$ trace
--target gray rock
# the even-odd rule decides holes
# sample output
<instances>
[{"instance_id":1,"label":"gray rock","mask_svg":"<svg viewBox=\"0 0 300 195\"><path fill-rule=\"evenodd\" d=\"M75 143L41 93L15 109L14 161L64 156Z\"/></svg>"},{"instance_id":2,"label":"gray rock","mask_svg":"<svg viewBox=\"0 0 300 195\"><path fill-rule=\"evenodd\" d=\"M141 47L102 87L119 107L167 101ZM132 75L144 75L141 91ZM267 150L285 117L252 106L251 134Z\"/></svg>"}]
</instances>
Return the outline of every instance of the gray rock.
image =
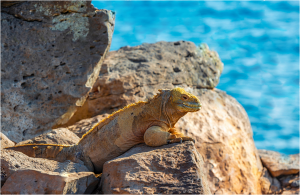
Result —
<instances>
[{"instance_id":1,"label":"gray rock","mask_svg":"<svg viewBox=\"0 0 300 195\"><path fill-rule=\"evenodd\" d=\"M264 150L258 150L259 154L260 157L263 164L269 171L273 177L278 177L284 175L288 175L295 174L299 173L300 168L299 163L299 155L286 155L278 153L279 152Z\"/></svg>"},{"instance_id":2,"label":"gray rock","mask_svg":"<svg viewBox=\"0 0 300 195\"><path fill-rule=\"evenodd\" d=\"M134 47L124 47L116 51L109 52L104 62L97 81L94 85L85 104L76 112L67 125L72 125L79 120L92 117L100 114L111 113L129 104L149 98L156 94L158 89L162 89L166 88L171 89L177 86L183 87L202 88L212 89L218 84L223 68L223 64L220 60L217 53L209 50L207 44L203 44L197 48L193 42L179 41L177 42L158 42L154 44L144 44Z\"/></svg>"},{"instance_id":3,"label":"gray rock","mask_svg":"<svg viewBox=\"0 0 300 195\"><path fill-rule=\"evenodd\" d=\"M98 180L92 172L85 172L65 174L60 174L56 172L49 172L34 170L20 170L11 175L1 189L2 194L85 194L83 193L90 194L98 184Z\"/></svg>"},{"instance_id":4,"label":"gray rock","mask_svg":"<svg viewBox=\"0 0 300 195\"><path fill-rule=\"evenodd\" d=\"M144 144L136 146L117 158L106 162L104 165L103 173L101 179L102 193L107 194L121 193L130 194L171 194L175 193L192 194L211 194L210 190L207 183L207 173L204 167L203 160L195 148L193 142L185 142L182 144L175 144L158 147L149 147Z\"/></svg>"},{"instance_id":5,"label":"gray rock","mask_svg":"<svg viewBox=\"0 0 300 195\"><path fill-rule=\"evenodd\" d=\"M299 182L300 184L300 180L299 175L287 175L289 176L284 176L279 179L279 180L281 183L283 187L289 187L298 188L300 187Z\"/></svg>"},{"instance_id":6,"label":"gray rock","mask_svg":"<svg viewBox=\"0 0 300 195\"><path fill-rule=\"evenodd\" d=\"M102 120L108 116L108 114L103 114L105 115L99 115L92 118L84 119L78 122L71 126L67 127L67 129L68 129L75 134L80 138L86 133L90 130L97 124Z\"/></svg>"},{"instance_id":7,"label":"gray rock","mask_svg":"<svg viewBox=\"0 0 300 195\"><path fill-rule=\"evenodd\" d=\"M76 134L69 130L65 128L57 128L59 129L50 130L52 131L40 135L34 138L20 142L17 145L16 143L17 146L21 145L30 144L50 144L67 145L71 145L76 144L78 143L80 139Z\"/></svg>"},{"instance_id":8,"label":"gray rock","mask_svg":"<svg viewBox=\"0 0 300 195\"><path fill-rule=\"evenodd\" d=\"M105 55L110 46L114 25L114 13L107 10L97 10L92 6L90 1L28 1L24 2L12 3L7 2L1 8L1 107L2 113L1 122L2 130L10 140L17 142L32 138L52 128L56 128L67 122L79 106L83 105L90 90L97 78Z\"/></svg>"},{"instance_id":9,"label":"gray rock","mask_svg":"<svg viewBox=\"0 0 300 195\"><path fill-rule=\"evenodd\" d=\"M281 184L278 180L277 178L273 178L270 174L268 170L264 167L262 171L261 183L262 193L265 194L278 194L282 192Z\"/></svg>"},{"instance_id":10,"label":"gray rock","mask_svg":"<svg viewBox=\"0 0 300 195\"><path fill-rule=\"evenodd\" d=\"M2 149L4 150L1 150L1 183L3 184L11 175L20 170L36 170L50 172L56 172L62 174L73 173L84 172L88 172L88 169L84 166L83 162L78 163L74 163L69 161L63 162L59 162L52 160L45 159L39 158L32 158L20 152L15 151L6 149Z\"/></svg>"}]
</instances>

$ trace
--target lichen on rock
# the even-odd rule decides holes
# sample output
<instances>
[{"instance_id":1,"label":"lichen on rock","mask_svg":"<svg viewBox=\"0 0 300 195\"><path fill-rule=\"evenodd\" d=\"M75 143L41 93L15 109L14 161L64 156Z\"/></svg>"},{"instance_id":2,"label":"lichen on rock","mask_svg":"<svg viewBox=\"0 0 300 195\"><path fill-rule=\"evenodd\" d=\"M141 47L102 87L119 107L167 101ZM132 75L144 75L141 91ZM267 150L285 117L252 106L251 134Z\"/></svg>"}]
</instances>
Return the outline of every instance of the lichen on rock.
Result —
<instances>
[{"instance_id":1,"label":"lichen on rock","mask_svg":"<svg viewBox=\"0 0 300 195\"><path fill-rule=\"evenodd\" d=\"M53 18L52 22L54 25L49 29L55 30L64 31L68 29L71 31L68 33L72 33L73 35L73 41L77 41L80 38L84 38L88 35L89 31L89 23L88 18L83 16L85 14L76 14L72 13L69 15L60 15L56 17Z\"/></svg>"}]
</instances>

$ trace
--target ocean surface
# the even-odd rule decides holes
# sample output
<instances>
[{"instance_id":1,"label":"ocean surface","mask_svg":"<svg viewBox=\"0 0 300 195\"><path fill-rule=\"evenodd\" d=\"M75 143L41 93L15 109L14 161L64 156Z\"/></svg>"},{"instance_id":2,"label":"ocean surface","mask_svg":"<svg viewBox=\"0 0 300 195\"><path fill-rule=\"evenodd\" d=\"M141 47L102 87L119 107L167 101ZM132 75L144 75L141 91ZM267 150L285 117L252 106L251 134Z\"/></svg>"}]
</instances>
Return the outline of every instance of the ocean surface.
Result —
<instances>
[{"instance_id":1,"label":"ocean surface","mask_svg":"<svg viewBox=\"0 0 300 195\"><path fill-rule=\"evenodd\" d=\"M160 41L175 41L182 40L191 41L198 45L202 43L207 43L211 50L216 50L224 64L224 70L217 87L235 98L243 105L249 116L253 131L253 136L257 148L277 151L287 154L299 153L299 1L293 1L188 1L106 1L102 2L92 1L93 5L99 9L108 9L116 12L115 29L111 46L111 50L116 50L124 46L135 46L145 43L154 43Z\"/></svg>"}]
</instances>

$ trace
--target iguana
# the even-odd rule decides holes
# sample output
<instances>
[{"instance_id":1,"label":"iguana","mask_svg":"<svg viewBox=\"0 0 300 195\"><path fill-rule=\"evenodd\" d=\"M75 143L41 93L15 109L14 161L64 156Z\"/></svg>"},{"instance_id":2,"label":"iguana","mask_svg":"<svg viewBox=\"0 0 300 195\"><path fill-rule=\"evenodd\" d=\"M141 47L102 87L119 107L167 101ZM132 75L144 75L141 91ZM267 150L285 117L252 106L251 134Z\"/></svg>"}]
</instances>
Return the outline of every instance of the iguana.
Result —
<instances>
[{"instance_id":1,"label":"iguana","mask_svg":"<svg viewBox=\"0 0 300 195\"><path fill-rule=\"evenodd\" d=\"M175 88L171 90L160 90L158 94L148 101L141 101L127 106L113 113L109 116L101 121L86 133L82 137L78 144L70 146L64 145L42 144L30 144L6 148L22 152L31 157L46 158L62 162L66 160L70 160L74 162L78 162L83 161L89 170L98 173L102 173L103 164L107 161L112 159L122 154L132 147L140 143L144 143L149 146L160 146L165 144L186 141L195 141L191 138L187 137L175 130L174 126L179 119L189 112L194 112L200 110L201 104L198 98L190 93L181 88Z\"/></svg>"}]
</instances>

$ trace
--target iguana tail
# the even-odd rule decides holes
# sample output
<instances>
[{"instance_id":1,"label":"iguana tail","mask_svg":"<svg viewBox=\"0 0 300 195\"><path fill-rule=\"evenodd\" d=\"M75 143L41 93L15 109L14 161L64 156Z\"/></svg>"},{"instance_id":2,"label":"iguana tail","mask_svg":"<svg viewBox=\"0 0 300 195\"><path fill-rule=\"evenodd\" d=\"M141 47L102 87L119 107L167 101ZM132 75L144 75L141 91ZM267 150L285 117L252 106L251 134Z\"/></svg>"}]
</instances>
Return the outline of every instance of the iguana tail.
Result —
<instances>
[{"instance_id":1,"label":"iguana tail","mask_svg":"<svg viewBox=\"0 0 300 195\"><path fill-rule=\"evenodd\" d=\"M76 145L66 145L44 144L25 144L27 145L23 145L5 148L5 149L10 150L18 151L23 153L30 157L39 158L44 158L57 161L62 162L69 160L76 163L84 162L84 163L90 171L94 171L93 165L89 158L90 157L85 156L82 151L80 146Z\"/></svg>"}]
</instances>

